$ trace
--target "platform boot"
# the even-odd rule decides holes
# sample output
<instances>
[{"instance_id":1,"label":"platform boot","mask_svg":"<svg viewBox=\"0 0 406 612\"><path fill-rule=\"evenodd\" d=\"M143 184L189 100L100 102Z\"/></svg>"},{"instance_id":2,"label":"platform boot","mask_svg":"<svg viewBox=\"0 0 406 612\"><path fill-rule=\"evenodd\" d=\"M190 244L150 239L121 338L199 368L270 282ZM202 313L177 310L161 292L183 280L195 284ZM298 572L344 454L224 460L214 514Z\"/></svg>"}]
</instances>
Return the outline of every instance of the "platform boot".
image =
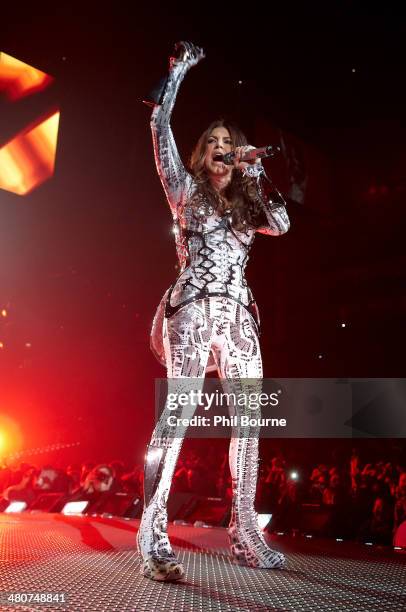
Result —
<instances>
[{"instance_id":1,"label":"platform boot","mask_svg":"<svg viewBox=\"0 0 406 612\"><path fill-rule=\"evenodd\" d=\"M230 445L230 467L232 479L232 489L233 495L231 516L228 531L229 541L234 561L238 564L255 568L274 569L282 567L285 561L284 554L269 548L259 527L257 514L254 508L258 469L258 437L243 438L231 438Z\"/></svg>"},{"instance_id":2,"label":"platform boot","mask_svg":"<svg viewBox=\"0 0 406 612\"><path fill-rule=\"evenodd\" d=\"M184 568L173 551L167 533L167 500L174 470L183 439L176 438L160 444L148 444L144 467L144 509L137 536L137 546L142 559L141 572L144 576L157 581L172 581L181 579L184 575Z\"/></svg>"}]
</instances>

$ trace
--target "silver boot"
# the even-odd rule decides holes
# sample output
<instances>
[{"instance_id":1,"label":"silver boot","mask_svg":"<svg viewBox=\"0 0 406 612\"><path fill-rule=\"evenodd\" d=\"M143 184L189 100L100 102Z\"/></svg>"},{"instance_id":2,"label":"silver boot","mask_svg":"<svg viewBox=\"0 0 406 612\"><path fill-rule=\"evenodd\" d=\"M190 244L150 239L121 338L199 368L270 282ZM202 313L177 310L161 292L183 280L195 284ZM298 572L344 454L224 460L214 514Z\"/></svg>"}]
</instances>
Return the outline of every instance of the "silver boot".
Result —
<instances>
[{"instance_id":1,"label":"silver boot","mask_svg":"<svg viewBox=\"0 0 406 612\"><path fill-rule=\"evenodd\" d=\"M174 439L168 447L148 445L144 469L144 509L139 529L137 535L137 546L143 560L141 568L141 573L148 578L159 581L169 581L181 579L184 575L184 568L173 551L167 533L167 510L166 505L174 468L176 463L182 440Z\"/></svg>"}]
</instances>

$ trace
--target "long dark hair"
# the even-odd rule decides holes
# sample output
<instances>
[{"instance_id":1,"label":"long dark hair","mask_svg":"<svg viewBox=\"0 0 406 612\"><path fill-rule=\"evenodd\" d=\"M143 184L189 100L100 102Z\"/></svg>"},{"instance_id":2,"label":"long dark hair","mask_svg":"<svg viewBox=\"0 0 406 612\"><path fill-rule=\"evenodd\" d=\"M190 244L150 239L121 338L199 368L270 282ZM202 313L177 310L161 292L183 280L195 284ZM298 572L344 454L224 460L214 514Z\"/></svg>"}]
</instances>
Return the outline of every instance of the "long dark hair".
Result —
<instances>
[{"instance_id":1,"label":"long dark hair","mask_svg":"<svg viewBox=\"0 0 406 612\"><path fill-rule=\"evenodd\" d=\"M223 216L226 209L232 208L232 221L235 228L240 231L245 231L248 227L256 228L261 225L260 218L263 214L260 204L260 197L255 179L243 176L241 172L233 169L231 180L222 195L212 187L204 164L208 139L215 128L222 127L228 130L232 141L232 148L247 145L248 141L239 128L221 119L210 124L200 137L192 153L189 166L198 186L195 195L191 202L192 206L201 202L201 197L214 205L219 215Z\"/></svg>"}]
</instances>

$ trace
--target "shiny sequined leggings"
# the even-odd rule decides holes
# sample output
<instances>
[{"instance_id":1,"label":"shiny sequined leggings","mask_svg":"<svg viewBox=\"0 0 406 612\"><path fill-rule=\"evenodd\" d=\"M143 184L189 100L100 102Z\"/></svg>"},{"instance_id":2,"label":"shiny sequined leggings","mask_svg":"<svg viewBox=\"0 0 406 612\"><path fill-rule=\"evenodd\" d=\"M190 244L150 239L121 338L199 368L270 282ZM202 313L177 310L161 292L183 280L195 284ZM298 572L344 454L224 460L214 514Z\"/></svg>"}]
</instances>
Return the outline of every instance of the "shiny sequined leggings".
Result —
<instances>
[{"instance_id":1,"label":"shiny sequined leggings","mask_svg":"<svg viewBox=\"0 0 406 612\"><path fill-rule=\"evenodd\" d=\"M259 393L262 375L262 364L259 343L255 323L246 309L230 299L221 297L211 297L188 304L164 322L164 341L170 392L178 394L202 388L207 361L211 350L226 392L228 379L233 392ZM230 443L229 458L233 491L232 515L228 531L233 555L238 562L255 567L276 567L283 562L282 555L268 548L258 527L254 506L257 478L259 425L234 426ZM187 427L169 427L165 409L154 430L147 452L144 476L144 511L139 532L138 545L143 559L176 560L166 532L167 524L166 505L173 474ZM187 405L176 415L182 418L192 418L195 409L194 405ZM253 414L247 406L231 406L230 414Z\"/></svg>"}]
</instances>

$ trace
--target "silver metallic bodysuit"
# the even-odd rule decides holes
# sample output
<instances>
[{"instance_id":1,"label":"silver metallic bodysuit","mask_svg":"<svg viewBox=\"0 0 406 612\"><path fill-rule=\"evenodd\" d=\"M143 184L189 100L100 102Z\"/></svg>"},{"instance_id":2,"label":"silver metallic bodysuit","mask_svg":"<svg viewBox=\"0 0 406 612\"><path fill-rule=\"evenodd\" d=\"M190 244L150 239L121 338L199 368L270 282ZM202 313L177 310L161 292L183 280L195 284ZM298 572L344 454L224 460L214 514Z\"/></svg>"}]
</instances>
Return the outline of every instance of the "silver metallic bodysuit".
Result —
<instances>
[{"instance_id":1,"label":"silver metallic bodysuit","mask_svg":"<svg viewBox=\"0 0 406 612\"><path fill-rule=\"evenodd\" d=\"M188 69L202 58L195 47L186 42L184 59L171 61L170 71L162 99L154 108L151 121L156 165L172 212L180 273L175 283L165 294L155 316L151 336L151 345L157 357L165 361L172 392L181 393L190 389L190 380L196 390L203 386L205 371L216 367L225 385L230 378L246 392L258 390L262 376L262 364L258 336L259 323L256 306L244 276L249 250L255 237L255 229L249 228L243 233L232 226L231 213L220 217L211 203L203 200L192 206L191 201L196 195L197 184L181 162L170 126L170 118L179 86ZM143 559L142 574L156 580L175 580L183 577L184 569L172 550L167 534L166 505L172 478L186 429L169 427L165 409L155 428L147 450L144 475L144 510L137 538L138 547ZM269 568L280 567L285 560L282 554L269 548L258 526L254 505L257 476L259 426L233 428L229 454L233 491L232 513L228 531L233 558L239 563L255 567ZM267 224L257 230L265 234L280 235L288 230L289 222L281 195L274 188L272 201L261 201ZM264 168L260 166L251 171L261 193ZM195 407L187 404L176 416L190 419ZM229 412L244 414L247 408L234 406Z\"/></svg>"},{"instance_id":2,"label":"silver metallic bodysuit","mask_svg":"<svg viewBox=\"0 0 406 612\"><path fill-rule=\"evenodd\" d=\"M251 291L245 279L245 270L256 231L265 234L277 236L289 230L289 221L283 198L274 186L270 191L270 198L265 198L266 179L263 167L249 168L248 171L255 171L257 187L267 224L256 230L250 227L243 233L232 226L231 214L220 217L214 206L202 198L199 204L191 206L191 201L197 196L197 183L184 167L178 152L170 125L170 118L180 84L190 66L187 62L176 62L172 64L161 105L155 106L151 121L156 166L173 215L175 239L180 272L175 284L165 294L157 310L151 332L151 348L158 359L166 365L162 335L163 316L169 317L186 304L210 296L228 297L245 307L254 318L259 332L259 313ZM210 355L207 371L214 370L214 363Z\"/></svg>"}]
</instances>

